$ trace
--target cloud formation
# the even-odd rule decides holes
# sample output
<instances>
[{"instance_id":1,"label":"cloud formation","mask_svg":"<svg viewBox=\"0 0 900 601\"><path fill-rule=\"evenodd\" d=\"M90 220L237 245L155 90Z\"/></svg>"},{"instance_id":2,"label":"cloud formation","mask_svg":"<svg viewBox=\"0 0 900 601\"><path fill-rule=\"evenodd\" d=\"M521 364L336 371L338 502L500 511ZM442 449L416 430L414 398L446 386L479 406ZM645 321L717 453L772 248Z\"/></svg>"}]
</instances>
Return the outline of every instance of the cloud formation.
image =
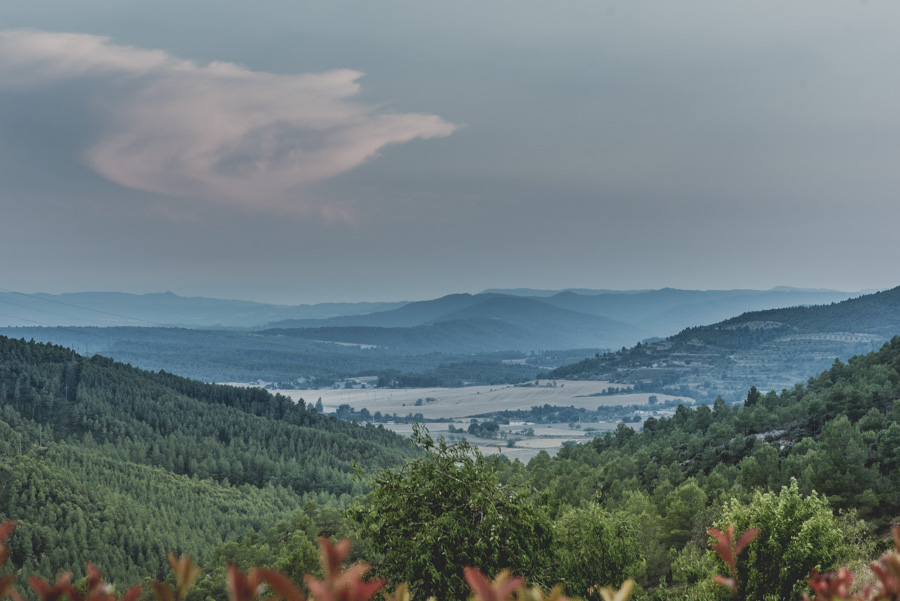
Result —
<instances>
[{"instance_id":1,"label":"cloud formation","mask_svg":"<svg viewBox=\"0 0 900 601\"><path fill-rule=\"evenodd\" d=\"M359 93L361 72L343 69L321 73L284 75L252 71L232 63L214 62L204 65L175 57L165 52L113 44L109 38L83 34L17 30L0 32L0 89L38 91L69 82L90 87L88 110L99 112L103 123L95 139L86 144L85 159L98 174L125 187L172 196L221 200L244 206L310 210L298 192L302 186L346 172L376 155L384 146L450 135L457 127L435 115L391 112L364 104L354 98Z\"/></svg>"}]
</instances>

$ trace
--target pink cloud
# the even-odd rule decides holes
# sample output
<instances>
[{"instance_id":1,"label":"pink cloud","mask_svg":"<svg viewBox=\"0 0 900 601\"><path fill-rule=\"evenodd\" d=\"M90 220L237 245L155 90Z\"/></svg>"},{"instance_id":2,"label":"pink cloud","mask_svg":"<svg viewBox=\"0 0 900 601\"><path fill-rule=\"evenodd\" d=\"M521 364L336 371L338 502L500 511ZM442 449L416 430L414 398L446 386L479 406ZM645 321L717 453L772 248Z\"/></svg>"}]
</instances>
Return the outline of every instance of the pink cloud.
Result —
<instances>
[{"instance_id":1,"label":"pink cloud","mask_svg":"<svg viewBox=\"0 0 900 601\"><path fill-rule=\"evenodd\" d=\"M252 71L231 63L215 62L204 65L174 57L160 50L148 50L114 44L107 38L92 35L18 30L0 32L0 88L33 89L63 81L84 80L91 85L93 109L102 111L106 125L85 151L86 162L100 175L123 186L175 197L199 198L245 206L321 212L301 195L302 186L341 174L376 156L385 146L450 135L457 127L432 114L394 113L358 102L360 72L343 69L321 73L284 75ZM328 209L323 214L336 219L335 210Z\"/></svg>"}]
</instances>

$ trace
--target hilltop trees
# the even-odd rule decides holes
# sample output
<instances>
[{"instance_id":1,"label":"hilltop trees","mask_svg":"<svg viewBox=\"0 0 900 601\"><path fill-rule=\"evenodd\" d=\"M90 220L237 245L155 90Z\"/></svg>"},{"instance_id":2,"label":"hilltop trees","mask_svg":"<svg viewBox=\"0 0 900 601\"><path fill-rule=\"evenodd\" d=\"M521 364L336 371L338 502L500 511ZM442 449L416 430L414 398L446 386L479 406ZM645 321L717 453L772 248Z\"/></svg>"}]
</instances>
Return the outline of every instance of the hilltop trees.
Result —
<instances>
[{"instance_id":1,"label":"hilltop trees","mask_svg":"<svg viewBox=\"0 0 900 601\"><path fill-rule=\"evenodd\" d=\"M564 583L567 594L599 600L599 586L617 583L644 569L643 549L638 541L639 520L625 511L608 511L591 500L561 509L557 521L551 521L545 507L539 506L531 493L510 483L502 484L498 472L502 469L507 477L511 464L495 458L487 458L464 441L450 446L440 437L436 443L423 430L415 429L414 438L427 454L396 471L385 471L373 480L374 490L349 511L361 540L378 553L373 558L378 577L408 582L417 599L433 595L448 599L466 598L462 567L475 564L492 576L505 567L537 584Z\"/></svg>"},{"instance_id":2,"label":"hilltop trees","mask_svg":"<svg viewBox=\"0 0 900 601\"><path fill-rule=\"evenodd\" d=\"M754 527L762 532L749 547L737 570L738 589L747 601L764 601L773 597L787 601L799 601L807 588L806 580L812 568L821 571L833 569L851 550L848 543L858 534L858 529L849 522L835 517L826 499L814 492L807 496L801 494L796 480L792 480L789 486L783 487L780 492L758 493L746 504L733 499L725 508L719 526L732 525L739 532Z\"/></svg>"},{"instance_id":3,"label":"hilltop trees","mask_svg":"<svg viewBox=\"0 0 900 601\"><path fill-rule=\"evenodd\" d=\"M378 576L396 582L407 581L419 599L434 596L457 599L465 598L467 589L463 580L462 567L476 564L492 576L502 568L509 568L533 581L542 582L549 563L552 533L549 519L527 496L510 487L501 486L489 460L464 442L449 446L442 438L435 442L424 431L416 428L413 440L428 453L396 471L385 471L374 478L374 490L351 510L350 515L358 523L358 535L378 550L378 556L373 558Z\"/></svg>"},{"instance_id":4,"label":"hilltop trees","mask_svg":"<svg viewBox=\"0 0 900 601\"><path fill-rule=\"evenodd\" d=\"M568 510L554 525L554 550L552 580L564 585L566 592L592 601L601 599L598 585L617 584L642 564L641 549L637 539L637 521L622 512L608 512L596 503L586 503L582 507Z\"/></svg>"}]
</instances>

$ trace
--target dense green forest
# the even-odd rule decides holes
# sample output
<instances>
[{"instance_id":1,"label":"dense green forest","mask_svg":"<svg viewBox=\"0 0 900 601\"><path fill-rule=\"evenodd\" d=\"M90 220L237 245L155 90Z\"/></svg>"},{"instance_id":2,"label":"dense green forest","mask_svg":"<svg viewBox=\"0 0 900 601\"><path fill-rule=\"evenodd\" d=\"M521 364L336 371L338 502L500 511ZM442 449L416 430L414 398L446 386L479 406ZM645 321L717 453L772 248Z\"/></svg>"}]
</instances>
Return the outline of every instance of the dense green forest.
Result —
<instances>
[{"instance_id":1,"label":"dense green forest","mask_svg":"<svg viewBox=\"0 0 900 601\"><path fill-rule=\"evenodd\" d=\"M563 582L571 594L597 599L595 584L615 584L629 577L637 579L636 599L727 599L727 591L716 592L710 579L724 568L708 550L707 527L761 528L759 540L751 544L737 574L743 599L800 601L810 569L828 570L843 565L859 567L872 560L885 545L889 527L900 515L900 336L876 352L834 364L819 376L778 393L749 389L744 406L733 406L720 399L692 410L681 405L671 418L649 418L638 432L626 425L587 444L565 446L555 458L541 452L527 464L477 456L469 465L455 448L425 439L419 442L432 451L413 467L376 478L374 492L360 499L351 513L359 539L372 545L378 574L392 580L413 579L410 569L423 555L437 558L421 568L431 574L421 585L424 590L462 590L462 581L438 558L457 553L455 563L480 559L479 565L496 569L506 562L537 583ZM479 506L453 500L459 494L492 499L490 511L523 525L503 534L465 539L465 533L476 528L459 528ZM521 538L533 551L523 554L505 545ZM388 559L384 547L399 555ZM508 496L495 499L498 489Z\"/></svg>"},{"instance_id":2,"label":"dense green forest","mask_svg":"<svg viewBox=\"0 0 900 601\"><path fill-rule=\"evenodd\" d=\"M648 419L639 433L621 424L615 434L600 436L590 444L566 447L554 458L540 454L530 462L525 473L530 484L542 492L547 509L555 516L572 506L598 501L602 507L625 515L641 524L644 562L636 576L646 587L659 588L663 583L687 586L705 581L697 576L710 570L700 570L705 528L742 512L733 507L752 505L761 493L794 495L799 498L814 498L840 517L834 528L847 534L835 548L857 541L857 550L845 549L843 559L861 551L865 537L878 538L900 515L900 336L869 355L853 357L848 363L837 361L824 373L781 393L762 393L751 387L743 406L730 406L719 398L713 405L690 410L681 406L671 419ZM834 550L832 565L841 553Z\"/></svg>"},{"instance_id":3,"label":"dense green forest","mask_svg":"<svg viewBox=\"0 0 900 601\"><path fill-rule=\"evenodd\" d=\"M900 340L898 336L875 352L834 364L820 375L779 393L749 389L742 407L720 400L691 409L680 405L671 418L648 418L639 432L625 425L587 444L565 446L555 458L542 452L525 465L417 434L418 452L385 430L341 422L257 390L239 390L187 381L169 374L149 373L99 357L84 359L60 347L0 339L0 483L0 518L20 521L11 545L13 565L46 575L63 568L77 568L87 557L99 562L115 582L133 582L145 576L161 577L164 550L193 554L208 567L225 560L274 566L296 575L315 568L315 534L355 536L357 557L369 559L377 576L410 581L418 592L446 591L448 600L464 593L460 568L472 562L490 574L507 565L537 584L564 583L569 594L599 600L598 586L636 579L635 599L725 599L709 580L725 568L709 551L708 527L761 528L735 573L742 599L800 601L809 570L862 565L876 557L900 511ZM212 567L189 601L225 598L223 569ZM355 463L375 477L355 482L347 476Z\"/></svg>"},{"instance_id":4,"label":"dense green forest","mask_svg":"<svg viewBox=\"0 0 900 601\"><path fill-rule=\"evenodd\" d=\"M200 558L210 558L217 544L256 531L264 531L288 516L310 498L338 505L367 489L354 475L357 469L370 472L399 464L416 453L404 439L380 427L363 428L320 414L303 404L259 390L205 384L164 373L147 372L98 356L87 359L61 347L0 338L0 517L18 520L13 558L16 564L48 576L60 569L82 565L87 558L103 562L116 580L160 574L165 564L165 550L188 552Z\"/></svg>"}]
</instances>

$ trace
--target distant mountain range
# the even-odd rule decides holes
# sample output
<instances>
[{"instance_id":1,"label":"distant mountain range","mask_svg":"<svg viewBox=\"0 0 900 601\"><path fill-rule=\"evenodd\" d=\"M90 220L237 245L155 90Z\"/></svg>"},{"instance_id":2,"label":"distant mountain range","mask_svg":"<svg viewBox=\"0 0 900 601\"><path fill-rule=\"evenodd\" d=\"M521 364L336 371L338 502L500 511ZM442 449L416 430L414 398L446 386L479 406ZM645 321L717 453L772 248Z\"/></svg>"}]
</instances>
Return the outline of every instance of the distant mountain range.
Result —
<instances>
[{"instance_id":1,"label":"distant mountain range","mask_svg":"<svg viewBox=\"0 0 900 601\"><path fill-rule=\"evenodd\" d=\"M622 292L597 290L483 292L479 294L454 294L426 301L387 303L336 303L290 306L205 298L186 298L171 294L76 293L63 295L0 293L0 322L2 334L69 345L87 353L94 351L149 369L159 369L214 381L333 379L363 371L370 374L392 369L413 373L471 359L496 363L535 355L533 368L561 365L536 359L542 351L585 349L583 356L668 336L687 327L713 323L750 310L827 303L848 299L853 294L845 292L778 288L771 290L694 291L670 289ZM516 377L509 366L490 368L500 382ZM496 355L497 351L526 353L509 357Z\"/></svg>"},{"instance_id":2,"label":"distant mountain range","mask_svg":"<svg viewBox=\"0 0 900 601\"><path fill-rule=\"evenodd\" d=\"M53 295L42 293L0 292L0 327L21 326L148 326L200 328L293 328L351 326L386 327L413 327L440 320L447 321L451 312L460 311L492 298L527 298L557 308L606 318L630 326L632 334L643 337L671 335L686 327L711 323L748 311L799 305L821 304L843 300L859 294L830 290L777 288L767 291L750 290L700 291L668 289L641 291L619 291L580 289L558 290L516 289L469 294L453 294L432 300L418 301L335 303L284 305L201 297L185 297L170 293L135 294L112 292L84 292Z\"/></svg>"},{"instance_id":3,"label":"distant mountain range","mask_svg":"<svg viewBox=\"0 0 900 601\"><path fill-rule=\"evenodd\" d=\"M490 351L583 348L614 348L629 346L647 338L668 336L688 326L710 323L751 310L832 302L848 299L852 294L844 292L794 289L710 291L692 291L671 289L629 292L590 291L559 291L549 296L519 294L533 291L525 288L512 294L488 292L475 295L455 294L432 300L409 303L399 308L362 315L350 315L321 320L288 320L271 324L278 334L334 342L382 345L406 344L418 350L430 349L445 352L486 352ZM493 320L493 327L486 328L483 320Z\"/></svg>"},{"instance_id":4,"label":"distant mountain range","mask_svg":"<svg viewBox=\"0 0 900 601\"><path fill-rule=\"evenodd\" d=\"M582 348L601 348L617 345L620 341L638 339L641 333L634 327L603 317L563 309L530 298L490 295L457 295L420 303L411 303L396 310L363 316L326 319L327 326L265 330L259 334L290 336L314 340L362 344L391 348L398 352L440 352L451 353Z\"/></svg>"},{"instance_id":5,"label":"distant mountain range","mask_svg":"<svg viewBox=\"0 0 900 601\"><path fill-rule=\"evenodd\" d=\"M749 311L804 305L816 305L845 300L860 293L780 287L769 290L715 290L701 291L666 288L646 291L567 290L539 299L544 302L560 308L605 317L628 324L640 330L644 337L664 337L674 334L687 327L710 324Z\"/></svg>"},{"instance_id":6,"label":"distant mountain range","mask_svg":"<svg viewBox=\"0 0 900 601\"><path fill-rule=\"evenodd\" d=\"M326 303L290 306L200 297L183 297L170 293L135 294L111 292L84 292L53 295L41 293L0 292L0 326L113 326L213 328L250 328L285 319L322 319L344 315L355 315L387 310L402 306L405 302Z\"/></svg>"},{"instance_id":7,"label":"distant mountain range","mask_svg":"<svg viewBox=\"0 0 900 601\"><path fill-rule=\"evenodd\" d=\"M853 355L872 350L900 333L900 287L836 303L807 307L794 307L750 312L712 325L687 328L678 334L663 340L588 359L575 364L558 368L551 373L552 377L595 378L626 383L649 389L677 391L681 394L698 396L720 394L737 401L752 384L763 390L787 388L828 367L837 358L846 359Z\"/></svg>"}]
</instances>

